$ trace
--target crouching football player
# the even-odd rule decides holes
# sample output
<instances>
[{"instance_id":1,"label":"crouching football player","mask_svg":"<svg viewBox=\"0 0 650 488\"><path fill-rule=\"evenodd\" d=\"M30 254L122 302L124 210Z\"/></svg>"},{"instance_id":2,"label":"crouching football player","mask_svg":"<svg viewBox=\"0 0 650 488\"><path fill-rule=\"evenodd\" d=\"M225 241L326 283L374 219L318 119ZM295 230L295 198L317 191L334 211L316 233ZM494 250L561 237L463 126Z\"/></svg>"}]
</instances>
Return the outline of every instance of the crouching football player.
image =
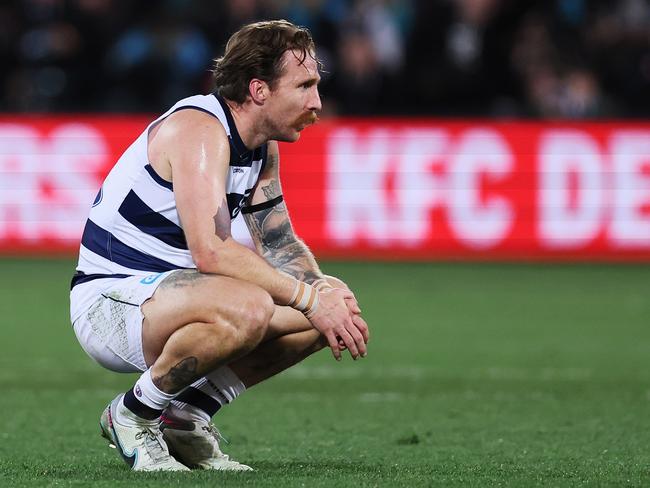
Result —
<instances>
[{"instance_id":1,"label":"crouching football player","mask_svg":"<svg viewBox=\"0 0 650 488\"><path fill-rule=\"evenodd\" d=\"M71 317L75 332L84 350L101 365L116 372L142 372L132 388L113 399L100 418L102 432L134 470L186 470L190 468L245 471L251 468L228 458L219 448L218 435L209 420L224 405L231 402L247 388L287 368L328 344L337 360L346 348L354 359L367 355L368 329L352 292L338 280L325 278L307 247L295 236L282 198L277 141L296 142L302 130L314 122L321 107L317 86L320 79L310 32L282 20L247 25L230 38L224 56L215 62L216 93L182 99L149 126L124 153L104 181L91 210L83 233L78 264L71 291ZM257 248L257 253L236 242L231 235L231 220L242 212Z\"/></svg>"}]
</instances>

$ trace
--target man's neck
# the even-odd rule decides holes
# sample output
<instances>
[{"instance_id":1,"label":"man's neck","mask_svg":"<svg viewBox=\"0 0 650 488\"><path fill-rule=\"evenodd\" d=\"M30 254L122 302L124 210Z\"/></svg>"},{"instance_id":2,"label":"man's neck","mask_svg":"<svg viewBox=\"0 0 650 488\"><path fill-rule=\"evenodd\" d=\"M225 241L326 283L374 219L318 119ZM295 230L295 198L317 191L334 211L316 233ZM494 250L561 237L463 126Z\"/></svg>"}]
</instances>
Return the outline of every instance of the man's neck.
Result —
<instances>
[{"instance_id":1,"label":"man's neck","mask_svg":"<svg viewBox=\"0 0 650 488\"><path fill-rule=\"evenodd\" d=\"M259 126L259 122L253 112L248 105L253 102L247 101L241 105L229 100L224 99L231 113L240 137L247 149L251 150L258 147L267 142L269 139L265 131Z\"/></svg>"}]
</instances>

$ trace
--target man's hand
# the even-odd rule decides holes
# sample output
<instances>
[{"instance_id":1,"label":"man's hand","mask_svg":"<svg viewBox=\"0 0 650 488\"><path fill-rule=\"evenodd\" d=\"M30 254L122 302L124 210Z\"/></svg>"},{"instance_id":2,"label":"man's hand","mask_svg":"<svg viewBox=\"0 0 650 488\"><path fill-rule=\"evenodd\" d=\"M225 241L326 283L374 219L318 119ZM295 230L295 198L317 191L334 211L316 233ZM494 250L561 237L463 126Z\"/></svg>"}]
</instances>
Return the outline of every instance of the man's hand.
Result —
<instances>
[{"instance_id":1,"label":"man's hand","mask_svg":"<svg viewBox=\"0 0 650 488\"><path fill-rule=\"evenodd\" d=\"M309 318L312 324L327 340L334 356L337 360L341 360L341 350L347 348L355 361L360 356L365 357L367 353L364 336L354 319L355 315L348 307L348 301L354 300L354 296L350 290L327 288L319 292L319 301L317 309Z\"/></svg>"},{"instance_id":2,"label":"man's hand","mask_svg":"<svg viewBox=\"0 0 650 488\"><path fill-rule=\"evenodd\" d=\"M353 293L351 297L345 299L346 306L352 315L352 319L353 323L361 333L364 339L364 342L367 344L369 340L369 328L366 322L361 316L361 309ZM351 292L347 284L338 278L326 274L326 279L320 280L320 284L317 284L317 288L321 289L332 288L336 288L345 290ZM339 341L339 346L341 349L345 349L345 345L343 341Z\"/></svg>"}]
</instances>

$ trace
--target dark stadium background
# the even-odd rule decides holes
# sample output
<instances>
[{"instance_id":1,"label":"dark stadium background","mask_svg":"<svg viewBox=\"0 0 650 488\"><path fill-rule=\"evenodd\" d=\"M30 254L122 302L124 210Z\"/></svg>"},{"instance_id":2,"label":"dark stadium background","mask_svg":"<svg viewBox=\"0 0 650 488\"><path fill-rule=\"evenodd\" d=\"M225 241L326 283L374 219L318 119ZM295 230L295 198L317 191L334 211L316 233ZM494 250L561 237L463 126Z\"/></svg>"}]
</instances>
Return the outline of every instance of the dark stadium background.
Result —
<instances>
[{"instance_id":1,"label":"dark stadium background","mask_svg":"<svg viewBox=\"0 0 650 488\"><path fill-rule=\"evenodd\" d=\"M648 6L645 0L557 0L524 2L513 0L305 0L158 0L134 2L125 0L29 1L4 2L0 9L0 108L6 112L158 112L185 95L211 90L210 59L220 53L229 35L244 23L264 18L285 18L311 28L326 69L322 90L327 113L346 115L427 115L578 118L623 117L647 118L650 114L650 53L648 45Z\"/></svg>"},{"instance_id":2,"label":"dark stadium background","mask_svg":"<svg viewBox=\"0 0 650 488\"><path fill-rule=\"evenodd\" d=\"M0 486L353 486L647 486L650 482L650 328L650 181L650 2L646 0L403 0L152 0L27 0L0 3L0 420ZM68 291L78 246L79 194L90 203L103 174L145 124L180 98L212 90L209 68L231 34L246 22L282 17L312 29L323 64L323 121L293 146L283 145L283 169L289 207L303 236L322 259L322 269L345 280L356 292L373 333L367 360L337 364L324 352L247 393L215 419L230 442L224 450L257 469L251 474L134 475L98 436L97 419L105 403L134 379L100 369L78 347L68 320ZM416 166L432 142L416 130L441 131L450 142L437 163ZM384 151L379 180L369 155L377 143ZM511 218L498 241L480 240L503 223L494 215ZM363 196L381 194L381 219ZM338 213L349 204L359 213L348 222ZM497 212L490 202L510 202L512 212ZM463 179L468 156L477 178Z\"/></svg>"}]
</instances>

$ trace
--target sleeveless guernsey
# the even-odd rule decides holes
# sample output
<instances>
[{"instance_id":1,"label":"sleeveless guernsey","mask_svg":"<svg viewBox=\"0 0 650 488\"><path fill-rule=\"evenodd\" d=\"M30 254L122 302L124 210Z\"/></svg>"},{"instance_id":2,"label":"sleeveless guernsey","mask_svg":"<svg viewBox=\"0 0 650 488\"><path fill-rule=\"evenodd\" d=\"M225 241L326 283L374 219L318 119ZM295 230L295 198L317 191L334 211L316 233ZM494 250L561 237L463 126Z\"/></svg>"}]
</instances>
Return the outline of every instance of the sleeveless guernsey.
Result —
<instances>
[{"instance_id":1,"label":"sleeveless guernsey","mask_svg":"<svg viewBox=\"0 0 650 488\"><path fill-rule=\"evenodd\" d=\"M71 284L71 318L73 323L96 298L99 293L117 280L131 276L146 275L184 268L195 268L177 212L172 183L161 178L149 164L147 153L149 131L158 123L176 111L187 109L199 110L215 116L224 127L230 143L230 169L226 184L226 197L232 220L237 216L254 187L266 162L267 144L249 151L241 141L228 106L217 94L193 96L180 101L150 125L123 154L105 179L93 204L82 237L77 268Z\"/></svg>"}]
</instances>

